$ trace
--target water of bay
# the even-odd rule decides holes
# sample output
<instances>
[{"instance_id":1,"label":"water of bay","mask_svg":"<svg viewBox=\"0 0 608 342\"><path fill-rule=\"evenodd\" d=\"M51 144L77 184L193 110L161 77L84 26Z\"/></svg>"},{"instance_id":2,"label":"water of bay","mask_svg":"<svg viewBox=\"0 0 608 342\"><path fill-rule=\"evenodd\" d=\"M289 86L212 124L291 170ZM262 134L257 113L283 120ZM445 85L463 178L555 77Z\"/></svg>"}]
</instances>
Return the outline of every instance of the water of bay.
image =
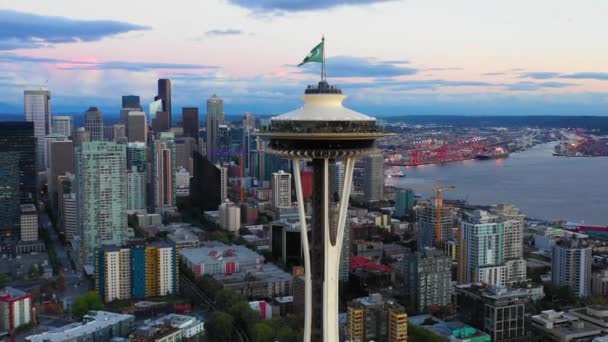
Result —
<instances>
[{"instance_id":1,"label":"water of bay","mask_svg":"<svg viewBox=\"0 0 608 342\"><path fill-rule=\"evenodd\" d=\"M536 146L526 151L512 154L509 158L494 160L469 160L460 162L404 168L406 176L396 181L398 187L426 187L435 186L439 179L443 185L456 185L456 190L444 192L447 199L467 199L470 204L489 205L499 203L512 203L528 216L548 220L565 220L593 225L608 225L608 157L581 158L556 157L552 155L555 142ZM431 196L433 191L415 190L425 197Z\"/></svg>"}]
</instances>

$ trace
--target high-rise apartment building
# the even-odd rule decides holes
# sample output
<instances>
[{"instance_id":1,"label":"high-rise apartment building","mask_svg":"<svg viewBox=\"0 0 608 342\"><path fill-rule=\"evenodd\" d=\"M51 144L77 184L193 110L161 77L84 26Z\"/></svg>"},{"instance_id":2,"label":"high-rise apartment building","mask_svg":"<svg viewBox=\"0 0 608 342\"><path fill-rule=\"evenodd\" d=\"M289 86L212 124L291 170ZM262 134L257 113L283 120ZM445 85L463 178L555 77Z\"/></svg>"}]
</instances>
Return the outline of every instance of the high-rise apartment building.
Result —
<instances>
[{"instance_id":1,"label":"high-rise apartment building","mask_svg":"<svg viewBox=\"0 0 608 342\"><path fill-rule=\"evenodd\" d=\"M459 266L459 283L483 283L492 286L502 287L506 285L507 277L507 269L504 262L503 224L497 216L491 215L481 209L465 214L461 225L459 241L460 255Z\"/></svg>"},{"instance_id":2,"label":"high-rise apartment building","mask_svg":"<svg viewBox=\"0 0 608 342\"><path fill-rule=\"evenodd\" d=\"M216 163L216 167L219 169L220 173L220 184L219 182L220 188L220 196L221 202L225 202L228 198L228 171L227 167L222 166Z\"/></svg>"},{"instance_id":3,"label":"high-rise apartment building","mask_svg":"<svg viewBox=\"0 0 608 342\"><path fill-rule=\"evenodd\" d=\"M111 302L115 300L125 300L133 298L139 299L143 298L165 296L178 293L178 266L176 249L174 244L165 242L154 242L149 244L123 247L111 246L105 246L95 249L95 288L105 302Z\"/></svg>"},{"instance_id":4,"label":"high-rise apartment building","mask_svg":"<svg viewBox=\"0 0 608 342\"><path fill-rule=\"evenodd\" d=\"M452 231L454 227L454 208L450 206L441 205L439 209L436 202L428 206L422 207L417 210L418 230L418 248L421 249L425 247L440 247L452 239L453 235ZM436 236L438 231L442 235ZM437 224L438 220L440 221L439 225Z\"/></svg>"},{"instance_id":5,"label":"high-rise apartment building","mask_svg":"<svg viewBox=\"0 0 608 342\"><path fill-rule=\"evenodd\" d=\"M240 207L229 201L226 201L219 206L219 219L220 227L223 229L233 233L238 234L239 229L241 224L240 221L241 218Z\"/></svg>"},{"instance_id":6,"label":"high-rise apartment building","mask_svg":"<svg viewBox=\"0 0 608 342\"><path fill-rule=\"evenodd\" d=\"M77 234L76 205L75 199L76 183L75 174L68 172L58 177L58 192L57 196L58 200L58 207L57 211L58 215L58 223L60 232L65 237L66 241L72 241L73 236ZM66 205L65 199L71 200L70 199L69 195L74 194L73 198L74 200L72 210L69 214L71 214L70 219L72 219L70 229L70 239L67 238L67 218Z\"/></svg>"},{"instance_id":7,"label":"high-rise apartment building","mask_svg":"<svg viewBox=\"0 0 608 342\"><path fill-rule=\"evenodd\" d=\"M200 131L199 122L199 112L198 107L182 107L182 124L185 137L189 137L194 138L197 145L199 142L199 129Z\"/></svg>"},{"instance_id":8,"label":"high-rise apartment building","mask_svg":"<svg viewBox=\"0 0 608 342\"><path fill-rule=\"evenodd\" d=\"M79 251L82 264L92 264L94 260L94 252L96 248L105 245L121 245L127 240L127 217L126 212L127 206L126 145L109 142L103 142L93 141L78 147L76 156L76 169L78 209L78 229L81 242Z\"/></svg>"},{"instance_id":9,"label":"high-rise apartment building","mask_svg":"<svg viewBox=\"0 0 608 342\"><path fill-rule=\"evenodd\" d=\"M451 303L450 291L452 259L441 251L433 248L424 248L424 249L408 256L404 260L403 273L406 296L408 297L408 303L412 303L418 312L425 312L429 306L438 305L442 306Z\"/></svg>"},{"instance_id":10,"label":"high-rise apartment building","mask_svg":"<svg viewBox=\"0 0 608 342\"><path fill-rule=\"evenodd\" d=\"M169 79L158 79L158 94L155 98L155 100L162 100L162 111L168 113L168 126L170 129L172 122L172 98L171 100L172 95L171 80Z\"/></svg>"},{"instance_id":11,"label":"high-rise apartment building","mask_svg":"<svg viewBox=\"0 0 608 342\"><path fill-rule=\"evenodd\" d=\"M20 225L21 223L20 232L20 240L26 242L38 241L38 214L36 208L34 204L22 204L21 206Z\"/></svg>"},{"instance_id":12,"label":"high-rise apartment building","mask_svg":"<svg viewBox=\"0 0 608 342\"><path fill-rule=\"evenodd\" d=\"M210 99L207 100L207 115L206 136L207 158L213 162L219 159L220 155L218 152L219 146L219 140L218 133L219 125L223 125L225 120L223 104L223 100L214 94Z\"/></svg>"},{"instance_id":13,"label":"high-rise apartment building","mask_svg":"<svg viewBox=\"0 0 608 342\"><path fill-rule=\"evenodd\" d=\"M134 165L136 167L138 172L145 172L147 169L147 148L145 143L141 142L129 142L126 147L127 159L127 170L131 170Z\"/></svg>"},{"instance_id":14,"label":"high-rise apartment building","mask_svg":"<svg viewBox=\"0 0 608 342\"><path fill-rule=\"evenodd\" d=\"M89 132L90 136L90 141L104 141L104 128L103 113L95 107L90 107L84 114L84 126L85 130Z\"/></svg>"},{"instance_id":15,"label":"high-rise apartment building","mask_svg":"<svg viewBox=\"0 0 608 342\"><path fill-rule=\"evenodd\" d=\"M51 133L51 119L50 96L50 91L46 90L24 90L24 99L25 121L33 122L34 130L34 136L37 142L36 149L36 170L46 170L45 160L46 159L44 145L46 136Z\"/></svg>"},{"instance_id":16,"label":"high-rise apartment building","mask_svg":"<svg viewBox=\"0 0 608 342\"><path fill-rule=\"evenodd\" d=\"M183 167L178 167L176 173L176 196L179 197L189 196L190 178L190 173Z\"/></svg>"},{"instance_id":17,"label":"high-rise apartment building","mask_svg":"<svg viewBox=\"0 0 608 342\"><path fill-rule=\"evenodd\" d=\"M127 115L127 138L129 142L147 142L147 121L145 113L142 111L130 111Z\"/></svg>"},{"instance_id":18,"label":"high-rise apartment building","mask_svg":"<svg viewBox=\"0 0 608 342\"><path fill-rule=\"evenodd\" d=\"M73 118L70 116L52 116L52 133L60 134L68 137L72 137L74 131Z\"/></svg>"},{"instance_id":19,"label":"high-rise apartment building","mask_svg":"<svg viewBox=\"0 0 608 342\"><path fill-rule=\"evenodd\" d=\"M335 162L337 163L331 165L331 187L333 196L338 196L342 193L344 176L344 163L340 161Z\"/></svg>"},{"instance_id":20,"label":"high-rise apartment building","mask_svg":"<svg viewBox=\"0 0 608 342\"><path fill-rule=\"evenodd\" d=\"M382 154L378 153L369 156L364 159L365 167L364 194L365 200L368 201L373 202L382 200L384 195L384 159Z\"/></svg>"},{"instance_id":21,"label":"high-rise apartment building","mask_svg":"<svg viewBox=\"0 0 608 342\"><path fill-rule=\"evenodd\" d=\"M370 296L355 299L348 304L347 309L347 337L352 341L375 341L398 342L407 342L408 333L407 332L407 315L405 308L391 299L383 299L380 294L371 294Z\"/></svg>"},{"instance_id":22,"label":"high-rise apartment building","mask_svg":"<svg viewBox=\"0 0 608 342\"><path fill-rule=\"evenodd\" d=\"M581 239L562 239L555 243L551 251L552 255L551 274L552 284L557 287L568 286L573 293L580 297L585 297L590 294L591 278L591 266L593 262L591 248L585 240Z\"/></svg>"},{"instance_id":23,"label":"high-rise apartment building","mask_svg":"<svg viewBox=\"0 0 608 342\"><path fill-rule=\"evenodd\" d=\"M66 241L71 242L78 233L78 223L77 208L76 193L71 192L73 193L63 194L62 205L62 227L65 237Z\"/></svg>"},{"instance_id":24,"label":"high-rise apartment building","mask_svg":"<svg viewBox=\"0 0 608 342\"><path fill-rule=\"evenodd\" d=\"M156 140L152 142L152 152L153 156L152 171L153 205L155 213L161 213L174 211L176 207L175 180L176 167L175 152L175 140L173 132L161 132L158 136Z\"/></svg>"},{"instance_id":25,"label":"high-rise apartment building","mask_svg":"<svg viewBox=\"0 0 608 342\"><path fill-rule=\"evenodd\" d=\"M136 211L140 212L145 213L146 209L146 173L143 171L138 171L138 167L134 165L131 169L127 170L127 211Z\"/></svg>"},{"instance_id":26,"label":"high-rise apartment building","mask_svg":"<svg viewBox=\"0 0 608 342\"><path fill-rule=\"evenodd\" d=\"M282 170L277 171L279 172L273 173L271 183L271 195L272 203L273 207L278 208L290 208L292 203L291 198L291 174L287 173Z\"/></svg>"},{"instance_id":27,"label":"high-rise apartment building","mask_svg":"<svg viewBox=\"0 0 608 342\"><path fill-rule=\"evenodd\" d=\"M491 214L496 215L503 221L503 249L505 264L507 267L507 283L518 283L526 280L526 263L523 254L523 236L525 215L518 209L509 204L499 204L489 211Z\"/></svg>"}]
</instances>

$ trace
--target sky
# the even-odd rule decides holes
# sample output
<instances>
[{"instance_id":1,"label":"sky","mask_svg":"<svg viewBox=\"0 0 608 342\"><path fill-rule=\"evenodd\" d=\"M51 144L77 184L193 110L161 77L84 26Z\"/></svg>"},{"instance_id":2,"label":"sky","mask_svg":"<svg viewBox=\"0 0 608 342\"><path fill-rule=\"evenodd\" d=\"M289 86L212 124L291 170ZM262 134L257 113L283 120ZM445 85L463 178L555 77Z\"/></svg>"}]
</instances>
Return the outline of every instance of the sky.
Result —
<instances>
[{"instance_id":1,"label":"sky","mask_svg":"<svg viewBox=\"0 0 608 342\"><path fill-rule=\"evenodd\" d=\"M226 114L277 114L300 107L304 87L319 81L320 64L312 63L296 67L305 55L325 36L328 81L341 87L348 97L345 105L374 116L415 115L608 115L608 55L607 32L608 2L603 0L514 0L508 1L460 0L193 0L165 1L0 0L0 113L23 113L23 90L45 87L51 90L53 114L84 112L90 106L96 106L109 115L119 113L121 95L140 94L145 109L156 94L156 79L171 78L173 85L173 113L179 113L182 106L199 106L204 114L206 99L215 94L224 98Z\"/></svg>"}]
</instances>

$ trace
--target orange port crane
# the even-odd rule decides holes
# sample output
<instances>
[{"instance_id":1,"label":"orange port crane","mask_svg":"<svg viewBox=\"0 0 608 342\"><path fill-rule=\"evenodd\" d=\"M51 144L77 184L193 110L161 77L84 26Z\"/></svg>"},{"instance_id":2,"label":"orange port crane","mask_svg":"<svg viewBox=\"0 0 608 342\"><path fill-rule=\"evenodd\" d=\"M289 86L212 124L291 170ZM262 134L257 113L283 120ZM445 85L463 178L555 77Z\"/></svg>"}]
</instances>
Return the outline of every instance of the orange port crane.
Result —
<instances>
[{"instance_id":1,"label":"orange port crane","mask_svg":"<svg viewBox=\"0 0 608 342\"><path fill-rule=\"evenodd\" d=\"M435 229L435 244L439 247L442 237L442 220L443 198L443 191L448 190L454 190L456 187L453 185L448 185L444 186L440 184L438 186L432 187L402 187L397 189L425 190L431 190L437 192L435 199L436 216Z\"/></svg>"}]
</instances>

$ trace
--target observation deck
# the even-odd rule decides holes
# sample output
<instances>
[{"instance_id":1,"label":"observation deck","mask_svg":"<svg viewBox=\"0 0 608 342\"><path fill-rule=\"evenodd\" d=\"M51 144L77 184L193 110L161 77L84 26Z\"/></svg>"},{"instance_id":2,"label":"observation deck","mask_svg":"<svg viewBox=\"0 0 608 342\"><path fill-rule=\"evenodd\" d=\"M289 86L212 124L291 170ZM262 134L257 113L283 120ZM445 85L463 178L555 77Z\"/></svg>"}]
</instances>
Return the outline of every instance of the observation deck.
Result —
<instances>
[{"instance_id":1,"label":"observation deck","mask_svg":"<svg viewBox=\"0 0 608 342\"><path fill-rule=\"evenodd\" d=\"M346 97L338 87L332 86L322 80L317 86L308 86L303 97L304 105L296 110L271 118L271 125L266 131L262 131L259 135L270 139L269 147L273 153L289 157L295 157L311 159L320 158L326 158L337 159L364 155L374 151L374 141L387 135L377 126L375 118L357 112L344 107L342 103Z\"/></svg>"}]
</instances>

